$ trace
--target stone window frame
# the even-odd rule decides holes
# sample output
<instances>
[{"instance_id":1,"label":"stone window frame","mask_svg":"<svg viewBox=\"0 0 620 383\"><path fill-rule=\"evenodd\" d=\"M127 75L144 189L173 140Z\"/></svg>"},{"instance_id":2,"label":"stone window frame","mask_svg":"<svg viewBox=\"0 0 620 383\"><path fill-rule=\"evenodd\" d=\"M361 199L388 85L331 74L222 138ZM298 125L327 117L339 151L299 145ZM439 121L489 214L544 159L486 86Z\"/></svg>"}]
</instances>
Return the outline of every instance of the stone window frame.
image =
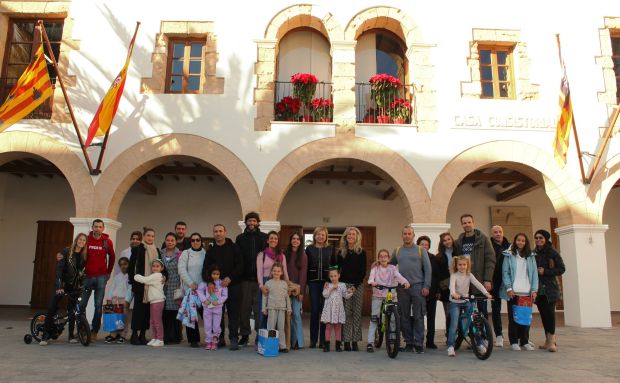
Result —
<instances>
[{"instance_id":1,"label":"stone window frame","mask_svg":"<svg viewBox=\"0 0 620 383\"><path fill-rule=\"evenodd\" d=\"M521 40L521 32L517 30L472 28L472 39L469 43L470 53L467 62L470 72L470 81L461 81L461 94L462 98L489 100L531 100L539 98L539 84L532 83L530 77L530 70L531 60L527 54L527 44ZM480 74L479 46L513 46L512 54L514 90L514 98L483 98Z\"/></svg>"},{"instance_id":2,"label":"stone window frame","mask_svg":"<svg viewBox=\"0 0 620 383\"><path fill-rule=\"evenodd\" d=\"M601 55L595 57L596 64L600 65L603 71L604 91L599 92L597 93L598 101L611 106L617 105L617 88L612 57L611 34L615 35L620 33L620 17L604 17L604 27L599 29L599 35L601 51Z\"/></svg>"},{"instance_id":3,"label":"stone window frame","mask_svg":"<svg viewBox=\"0 0 620 383\"><path fill-rule=\"evenodd\" d=\"M160 26L160 32L156 35L155 42L155 47L150 60L153 64L152 73L152 77L143 77L141 80L140 93L145 94L171 94L180 95L186 93L166 93L166 83L168 67L169 44L171 40L194 39L204 39L205 43L204 54L204 69L202 85L202 90L199 94L224 94L224 77L216 77L216 71L217 61L219 57L217 50L217 38L214 32L214 22L210 21L161 21Z\"/></svg>"}]
</instances>

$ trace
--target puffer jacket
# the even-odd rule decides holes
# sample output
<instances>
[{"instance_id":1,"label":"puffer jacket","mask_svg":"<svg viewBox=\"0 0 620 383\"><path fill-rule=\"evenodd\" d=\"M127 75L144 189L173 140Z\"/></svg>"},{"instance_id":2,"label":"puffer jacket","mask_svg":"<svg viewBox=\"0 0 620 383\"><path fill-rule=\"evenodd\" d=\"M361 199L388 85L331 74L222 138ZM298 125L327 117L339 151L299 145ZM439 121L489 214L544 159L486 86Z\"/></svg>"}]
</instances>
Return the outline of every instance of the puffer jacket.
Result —
<instances>
[{"instance_id":1,"label":"puffer jacket","mask_svg":"<svg viewBox=\"0 0 620 383\"><path fill-rule=\"evenodd\" d=\"M565 271L565 266L562 258L558 252L549 244L541 249L535 249L534 251L537 267L541 267L545 270L542 275L538 275L539 279L539 296L546 296L549 303L557 302L561 297L560 289L556 277L562 275Z\"/></svg>"}]
</instances>

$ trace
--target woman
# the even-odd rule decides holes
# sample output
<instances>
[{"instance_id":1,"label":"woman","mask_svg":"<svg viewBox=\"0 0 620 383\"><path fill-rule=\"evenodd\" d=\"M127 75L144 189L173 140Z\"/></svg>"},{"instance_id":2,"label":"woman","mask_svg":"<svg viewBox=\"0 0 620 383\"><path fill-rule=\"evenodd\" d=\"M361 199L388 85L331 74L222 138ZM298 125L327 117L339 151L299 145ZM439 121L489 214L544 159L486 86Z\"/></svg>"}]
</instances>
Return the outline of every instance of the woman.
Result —
<instances>
[{"instance_id":1,"label":"woman","mask_svg":"<svg viewBox=\"0 0 620 383\"><path fill-rule=\"evenodd\" d=\"M286 263L290 281L300 285L300 292L298 296L291 296L292 315L291 326L291 347L295 350L304 349L304 338L302 320L302 307L307 278L307 267L308 265L307 258L302 245L302 236L298 233L293 233L289 239L289 244L285 252Z\"/></svg>"},{"instance_id":2,"label":"woman","mask_svg":"<svg viewBox=\"0 0 620 383\"><path fill-rule=\"evenodd\" d=\"M142 243L131 249L131 253L128 274L128 278L133 293L134 307L132 317L131 326L132 332L130 342L133 345L146 345L148 342L145 337L146 331L149 327L150 316L149 312L150 308L145 291L146 286L133 280L136 274L147 276L151 274L151 264L156 259L161 259L159 250L155 245L155 231L151 228L145 227L143 230Z\"/></svg>"},{"instance_id":3,"label":"woman","mask_svg":"<svg viewBox=\"0 0 620 383\"><path fill-rule=\"evenodd\" d=\"M438 247L438 252L435 258L438 274L438 290L439 300L441 300L446 320L446 337L450 322L450 317L449 313L450 303L449 299L450 297L449 285L450 275L450 267L452 260L452 258L459 255L458 249L454 245L454 240L452 236L449 232L445 232L439 235L440 241Z\"/></svg>"},{"instance_id":4,"label":"woman","mask_svg":"<svg viewBox=\"0 0 620 383\"><path fill-rule=\"evenodd\" d=\"M308 277L307 277L311 303L310 334L310 348L316 348L317 340L319 341L319 347L323 349L323 344L325 337L325 324L320 323L320 317L323 309L324 301L322 293L325 282L329 282L329 268L332 264L333 249L328 242L328 229L322 226L315 228L313 235L313 243L307 247L305 251L308 263Z\"/></svg>"},{"instance_id":5,"label":"woman","mask_svg":"<svg viewBox=\"0 0 620 383\"><path fill-rule=\"evenodd\" d=\"M262 307L263 294L265 297L269 291L264 285L271 277L271 269L274 263L278 262L283 264L283 274L282 276L285 281L289 281L287 266L284 253L278 248L279 240L279 234L273 230L268 233L267 247L262 251L258 253L256 260L257 279L259 287L257 302L258 308ZM258 310L259 312L258 319L259 329L266 328L267 323L266 316L262 314L262 310Z\"/></svg>"},{"instance_id":6,"label":"woman","mask_svg":"<svg viewBox=\"0 0 620 383\"><path fill-rule=\"evenodd\" d=\"M538 289L538 275L535 258L532 253L529 240L524 233L518 233L514 238L513 243L509 249L504 252L504 260L502 268L502 287L500 290L500 297L508 302L509 336L512 350L517 351L524 349L532 352L534 348L529 342L529 325L522 325L515 322L513 315L513 307L516 303L519 296L527 297L530 296L533 302L536 298Z\"/></svg>"},{"instance_id":7,"label":"woman","mask_svg":"<svg viewBox=\"0 0 620 383\"><path fill-rule=\"evenodd\" d=\"M435 323L437 302L439 297L439 279L440 281L439 267L436 256L430 252L431 240L428 236L423 235L417 239L416 244L427 251L431 265L431 284L428 295L426 298L426 310L427 314L426 321L427 321L426 348L431 349L437 349L435 342L434 344L435 330Z\"/></svg>"},{"instance_id":8,"label":"woman","mask_svg":"<svg viewBox=\"0 0 620 383\"><path fill-rule=\"evenodd\" d=\"M178 273L180 277L184 291L190 289L195 292L199 284L203 281L202 276L202 272L205 256L205 251L202 245L202 236L198 233L194 233L190 236L191 248L183 251L178 262ZM195 321L194 328L186 327L187 340L192 348L198 348L200 341L199 323ZM203 312L202 304L196 309L202 318Z\"/></svg>"},{"instance_id":9,"label":"woman","mask_svg":"<svg viewBox=\"0 0 620 383\"><path fill-rule=\"evenodd\" d=\"M555 331L555 309L557 300L560 298L560 289L558 285L556 277L562 275L565 271L565 265L560 255L552 246L550 239L551 235L548 231L541 229L534 234L535 244L534 256L536 260L540 286L536 302L545 331L546 343L539 348L548 350L555 353L557 349Z\"/></svg>"},{"instance_id":10,"label":"woman","mask_svg":"<svg viewBox=\"0 0 620 383\"><path fill-rule=\"evenodd\" d=\"M175 233L170 232L166 234L164 245L165 246L162 252L162 259L169 276L164 286L164 292L166 297L163 315L164 339L165 344L178 344L182 340L182 336L180 322L176 319L183 292L178 271L178 262L181 252L177 247L177 241Z\"/></svg>"},{"instance_id":11,"label":"woman","mask_svg":"<svg viewBox=\"0 0 620 383\"><path fill-rule=\"evenodd\" d=\"M347 289L354 288L354 293L350 299L346 299L344 303L346 319L343 329L344 351L359 351L358 342L362 340L361 318L364 292L363 280L366 274L366 252L361 248L362 235L359 229L355 227L347 227L344 232L340 240L340 245L337 258L337 263L340 270L340 281L346 284Z\"/></svg>"}]
</instances>

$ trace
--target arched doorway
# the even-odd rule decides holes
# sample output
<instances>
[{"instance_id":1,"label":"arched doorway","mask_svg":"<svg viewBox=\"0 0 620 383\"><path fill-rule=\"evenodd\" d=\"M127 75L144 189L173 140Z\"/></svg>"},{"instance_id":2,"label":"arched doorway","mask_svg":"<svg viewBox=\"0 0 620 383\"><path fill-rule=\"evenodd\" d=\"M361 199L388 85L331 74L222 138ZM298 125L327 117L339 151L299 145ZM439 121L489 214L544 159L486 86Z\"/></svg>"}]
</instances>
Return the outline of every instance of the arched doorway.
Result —
<instances>
[{"instance_id":1,"label":"arched doorway","mask_svg":"<svg viewBox=\"0 0 620 383\"><path fill-rule=\"evenodd\" d=\"M614 277L620 269L620 258L616 249L620 248L620 180L616 182L607 195L602 213L602 222L610 227L605 235L605 240L606 248L608 276L611 311L616 312L620 311L620 280Z\"/></svg>"}]
</instances>

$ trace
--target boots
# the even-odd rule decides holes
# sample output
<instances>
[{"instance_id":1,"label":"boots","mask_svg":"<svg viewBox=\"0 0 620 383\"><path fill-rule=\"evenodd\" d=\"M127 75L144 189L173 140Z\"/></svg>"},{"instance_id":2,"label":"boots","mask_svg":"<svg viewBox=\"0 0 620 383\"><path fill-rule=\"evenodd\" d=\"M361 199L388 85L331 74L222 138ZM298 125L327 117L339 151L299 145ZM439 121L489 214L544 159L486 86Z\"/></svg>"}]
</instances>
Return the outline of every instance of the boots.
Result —
<instances>
[{"instance_id":1,"label":"boots","mask_svg":"<svg viewBox=\"0 0 620 383\"><path fill-rule=\"evenodd\" d=\"M546 340L544 344L545 345L541 345L540 344L539 349L549 349L551 340L551 334L545 332Z\"/></svg>"},{"instance_id":2,"label":"boots","mask_svg":"<svg viewBox=\"0 0 620 383\"><path fill-rule=\"evenodd\" d=\"M329 341L325 341L324 343L323 352L330 352L330 343Z\"/></svg>"},{"instance_id":3,"label":"boots","mask_svg":"<svg viewBox=\"0 0 620 383\"><path fill-rule=\"evenodd\" d=\"M335 350L336 352L340 352L342 351L341 346L342 341L341 343L341 341L337 340L335 344Z\"/></svg>"},{"instance_id":4,"label":"boots","mask_svg":"<svg viewBox=\"0 0 620 383\"><path fill-rule=\"evenodd\" d=\"M353 342L351 343L352 349L352 351L356 351L355 352L359 351L358 343L357 342Z\"/></svg>"},{"instance_id":5,"label":"boots","mask_svg":"<svg viewBox=\"0 0 620 383\"><path fill-rule=\"evenodd\" d=\"M147 345L148 343L145 336L146 330L142 330L141 332L140 330L139 341L141 345Z\"/></svg>"},{"instance_id":6,"label":"boots","mask_svg":"<svg viewBox=\"0 0 620 383\"><path fill-rule=\"evenodd\" d=\"M141 345L138 335L138 333L134 331L131 335L130 342L133 345Z\"/></svg>"},{"instance_id":7,"label":"boots","mask_svg":"<svg viewBox=\"0 0 620 383\"><path fill-rule=\"evenodd\" d=\"M345 341L344 344L344 351L351 351L351 343Z\"/></svg>"},{"instance_id":8,"label":"boots","mask_svg":"<svg viewBox=\"0 0 620 383\"><path fill-rule=\"evenodd\" d=\"M554 335L550 335L550 344L548 348L548 351L551 352L557 352L556 336Z\"/></svg>"}]
</instances>

